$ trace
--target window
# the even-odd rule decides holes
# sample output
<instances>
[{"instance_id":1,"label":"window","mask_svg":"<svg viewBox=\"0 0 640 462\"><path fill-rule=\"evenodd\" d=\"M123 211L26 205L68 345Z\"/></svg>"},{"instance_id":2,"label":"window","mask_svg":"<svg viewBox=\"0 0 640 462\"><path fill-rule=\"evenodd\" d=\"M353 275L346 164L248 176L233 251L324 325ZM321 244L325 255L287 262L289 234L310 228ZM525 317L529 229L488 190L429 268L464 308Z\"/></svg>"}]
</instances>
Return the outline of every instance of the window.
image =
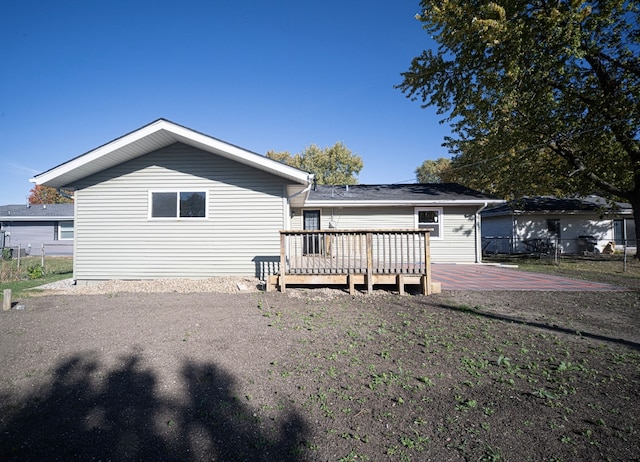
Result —
<instances>
[{"instance_id":1,"label":"window","mask_svg":"<svg viewBox=\"0 0 640 462\"><path fill-rule=\"evenodd\" d=\"M206 218L206 192L202 191L179 191L175 192L150 192L150 218Z\"/></svg>"},{"instance_id":2,"label":"window","mask_svg":"<svg viewBox=\"0 0 640 462\"><path fill-rule=\"evenodd\" d=\"M556 237L560 239L561 230L560 221L559 219L548 219L547 222L547 229L549 234Z\"/></svg>"},{"instance_id":3,"label":"window","mask_svg":"<svg viewBox=\"0 0 640 462\"><path fill-rule=\"evenodd\" d=\"M614 241L616 245L626 245L626 228L624 219L613 219L613 231Z\"/></svg>"},{"instance_id":4,"label":"window","mask_svg":"<svg viewBox=\"0 0 640 462\"><path fill-rule=\"evenodd\" d=\"M429 237L438 239L442 237L442 209L438 208L416 208L415 213L416 227L420 229L429 229L431 232Z\"/></svg>"},{"instance_id":5,"label":"window","mask_svg":"<svg viewBox=\"0 0 640 462\"><path fill-rule=\"evenodd\" d=\"M58 240L70 240L74 238L74 221L60 221L58 224L58 237L57 235Z\"/></svg>"}]
</instances>

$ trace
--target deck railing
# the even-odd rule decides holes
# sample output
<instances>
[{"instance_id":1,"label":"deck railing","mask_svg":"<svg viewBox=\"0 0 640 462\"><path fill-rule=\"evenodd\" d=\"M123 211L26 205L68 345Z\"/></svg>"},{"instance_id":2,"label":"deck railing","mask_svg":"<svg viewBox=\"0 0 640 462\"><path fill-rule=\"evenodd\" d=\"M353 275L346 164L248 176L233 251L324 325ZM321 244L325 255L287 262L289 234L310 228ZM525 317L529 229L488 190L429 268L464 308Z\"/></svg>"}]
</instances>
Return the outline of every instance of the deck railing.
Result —
<instances>
[{"instance_id":1,"label":"deck railing","mask_svg":"<svg viewBox=\"0 0 640 462\"><path fill-rule=\"evenodd\" d=\"M430 276L430 262L429 231L412 229L387 229L383 230L330 230L308 231L281 231L280 278L285 279L287 275L365 275L371 288L376 275Z\"/></svg>"}]
</instances>

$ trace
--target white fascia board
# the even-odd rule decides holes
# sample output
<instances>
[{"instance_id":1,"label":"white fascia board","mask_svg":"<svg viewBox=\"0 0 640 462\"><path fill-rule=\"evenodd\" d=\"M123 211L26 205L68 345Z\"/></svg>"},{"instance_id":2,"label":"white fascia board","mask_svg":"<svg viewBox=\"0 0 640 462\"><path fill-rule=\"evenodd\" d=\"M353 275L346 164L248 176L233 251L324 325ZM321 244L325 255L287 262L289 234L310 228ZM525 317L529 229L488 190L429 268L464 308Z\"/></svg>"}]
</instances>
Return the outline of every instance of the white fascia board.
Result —
<instances>
[{"instance_id":1,"label":"white fascia board","mask_svg":"<svg viewBox=\"0 0 640 462\"><path fill-rule=\"evenodd\" d=\"M415 206L417 207L424 206L483 206L487 204L501 204L505 202L504 200L445 200L423 201L391 201L382 200L378 201L309 201L304 205L310 207L331 207L335 208L344 207L361 207L404 206Z\"/></svg>"}]
</instances>

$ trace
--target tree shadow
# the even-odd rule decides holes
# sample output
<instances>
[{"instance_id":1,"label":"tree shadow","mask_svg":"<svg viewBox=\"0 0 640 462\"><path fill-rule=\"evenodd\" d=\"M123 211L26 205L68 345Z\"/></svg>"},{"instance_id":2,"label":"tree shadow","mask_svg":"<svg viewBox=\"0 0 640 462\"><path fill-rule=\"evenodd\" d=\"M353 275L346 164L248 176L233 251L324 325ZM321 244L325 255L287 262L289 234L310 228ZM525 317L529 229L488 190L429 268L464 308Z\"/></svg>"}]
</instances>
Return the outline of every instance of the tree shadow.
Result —
<instances>
[{"instance_id":1,"label":"tree shadow","mask_svg":"<svg viewBox=\"0 0 640 462\"><path fill-rule=\"evenodd\" d=\"M158 392L158 379L152 370L145 367L141 357L135 354L122 357L118 366L107 370L94 355L76 355L60 363L48 383L18 398L8 395L0 396L0 461L85 460L185 461L198 460L251 461L281 460L294 462L300 459L307 432L306 422L294 410L277 422L262 423L256 413L234 395L235 380L232 375L213 364L188 362L183 365L184 395L176 398L163 397Z\"/></svg>"},{"instance_id":2,"label":"tree shadow","mask_svg":"<svg viewBox=\"0 0 640 462\"><path fill-rule=\"evenodd\" d=\"M564 334L572 336L589 338L595 340L622 345L636 350L640 350L640 344L633 341L609 336L578 329L528 320L518 317L481 311L471 308L446 304L438 304L437 306L443 309L470 314L476 316L534 328L554 333Z\"/></svg>"}]
</instances>

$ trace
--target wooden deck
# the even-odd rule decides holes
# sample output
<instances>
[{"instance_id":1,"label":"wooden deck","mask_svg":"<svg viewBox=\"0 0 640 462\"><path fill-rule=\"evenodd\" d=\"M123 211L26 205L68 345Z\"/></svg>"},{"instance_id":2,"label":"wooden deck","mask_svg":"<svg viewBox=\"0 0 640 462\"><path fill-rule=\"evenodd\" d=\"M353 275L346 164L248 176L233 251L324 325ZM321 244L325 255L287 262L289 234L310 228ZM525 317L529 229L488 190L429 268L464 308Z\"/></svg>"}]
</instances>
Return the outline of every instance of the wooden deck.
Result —
<instances>
[{"instance_id":1,"label":"wooden deck","mask_svg":"<svg viewBox=\"0 0 640 462\"><path fill-rule=\"evenodd\" d=\"M375 285L397 284L399 292L403 295L407 284L420 285L422 294L430 294L438 288L438 284L432 284L430 262L429 231L411 229L383 230L331 230L309 231L281 231L280 273L269 277L267 291L279 288L283 293L288 285L348 285L350 293L355 293L355 285L367 285L367 293L372 293Z\"/></svg>"}]
</instances>

